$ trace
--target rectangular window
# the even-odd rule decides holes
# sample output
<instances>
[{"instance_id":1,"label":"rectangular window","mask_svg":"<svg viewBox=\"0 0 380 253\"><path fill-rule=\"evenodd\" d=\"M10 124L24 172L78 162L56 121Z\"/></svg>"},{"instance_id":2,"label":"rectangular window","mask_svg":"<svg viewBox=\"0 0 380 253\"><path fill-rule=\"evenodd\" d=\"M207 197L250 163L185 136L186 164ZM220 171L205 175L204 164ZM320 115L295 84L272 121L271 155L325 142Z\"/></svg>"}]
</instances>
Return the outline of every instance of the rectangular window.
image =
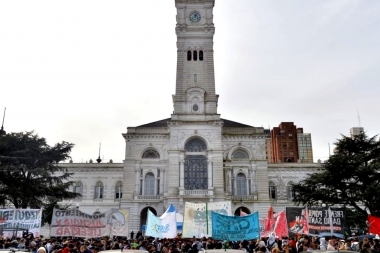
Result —
<instances>
[{"instance_id":1,"label":"rectangular window","mask_svg":"<svg viewBox=\"0 0 380 253\"><path fill-rule=\"evenodd\" d=\"M197 82L197 74L194 74L194 82Z\"/></svg>"},{"instance_id":2,"label":"rectangular window","mask_svg":"<svg viewBox=\"0 0 380 253\"><path fill-rule=\"evenodd\" d=\"M286 187L287 193L287 198L288 200L292 200L294 198L294 194L293 191L292 186L288 186Z\"/></svg>"},{"instance_id":3,"label":"rectangular window","mask_svg":"<svg viewBox=\"0 0 380 253\"><path fill-rule=\"evenodd\" d=\"M122 197L122 187L118 186L116 186L115 189L115 199L121 199Z\"/></svg>"},{"instance_id":4,"label":"rectangular window","mask_svg":"<svg viewBox=\"0 0 380 253\"><path fill-rule=\"evenodd\" d=\"M239 178L241 177L237 177L236 180L236 187L237 195L240 196L245 196L246 194L246 181L245 177Z\"/></svg>"},{"instance_id":5,"label":"rectangular window","mask_svg":"<svg viewBox=\"0 0 380 253\"><path fill-rule=\"evenodd\" d=\"M155 195L155 194L154 190L155 192L154 186L155 188L154 181L154 177L153 179L149 178L145 180L145 184L144 189L145 187L145 194L143 195Z\"/></svg>"},{"instance_id":6,"label":"rectangular window","mask_svg":"<svg viewBox=\"0 0 380 253\"><path fill-rule=\"evenodd\" d=\"M269 186L269 198L271 199L275 199L277 198L276 194L277 196L276 192L277 194L277 187L275 186Z\"/></svg>"},{"instance_id":7,"label":"rectangular window","mask_svg":"<svg viewBox=\"0 0 380 253\"><path fill-rule=\"evenodd\" d=\"M77 193L82 194L83 190L83 186L74 186L73 191L75 193Z\"/></svg>"},{"instance_id":8,"label":"rectangular window","mask_svg":"<svg viewBox=\"0 0 380 253\"><path fill-rule=\"evenodd\" d=\"M74 186L73 188L73 192L76 193L83 195L83 186ZM76 198L78 199L83 198L81 197L83 196L79 196L79 197Z\"/></svg>"},{"instance_id":9,"label":"rectangular window","mask_svg":"<svg viewBox=\"0 0 380 253\"><path fill-rule=\"evenodd\" d=\"M95 187L94 198L97 199L102 199L103 197L103 187Z\"/></svg>"}]
</instances>

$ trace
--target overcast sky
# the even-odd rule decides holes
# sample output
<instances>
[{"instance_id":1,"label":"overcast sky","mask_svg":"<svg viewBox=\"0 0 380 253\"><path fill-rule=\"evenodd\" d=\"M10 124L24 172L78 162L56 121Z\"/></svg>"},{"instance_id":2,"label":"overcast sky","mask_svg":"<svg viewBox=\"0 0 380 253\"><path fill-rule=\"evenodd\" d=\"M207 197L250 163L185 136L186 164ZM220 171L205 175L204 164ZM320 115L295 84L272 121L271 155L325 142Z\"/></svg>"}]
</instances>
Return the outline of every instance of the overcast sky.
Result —
<instances>
[{"instance_id":1,"label":"overcast sky","mask_svg":"<svg viewBox=\"0 0 380 253\"><path fill-rule=\"evenodd\" d=\"M172 96L175 92L176 48L175 26L176 22L174 0L80 0L32 0L0 1L0 116L7 107L4 129L8 132L35 131L52 145L63 140L74 143L75 147L71 154L74 162L85 162L98 156L99 143L102 143L101 159L120 162L124 159L125 144L122 135L128 126L135 126L170 117L173 110ZM214 11L215 34L214 41L216 84L216 92L220 95L218 111L223 118L259 127L271 128L285 121L291 121L312 135L314 160L328 158L328 143L334 143L342 134L349 135L349 128L361 125L370 137L380 133L379 97L380 93L380 0L300 0L296 1L246 0L216 0Z\"/></svg>"}]
</instances>

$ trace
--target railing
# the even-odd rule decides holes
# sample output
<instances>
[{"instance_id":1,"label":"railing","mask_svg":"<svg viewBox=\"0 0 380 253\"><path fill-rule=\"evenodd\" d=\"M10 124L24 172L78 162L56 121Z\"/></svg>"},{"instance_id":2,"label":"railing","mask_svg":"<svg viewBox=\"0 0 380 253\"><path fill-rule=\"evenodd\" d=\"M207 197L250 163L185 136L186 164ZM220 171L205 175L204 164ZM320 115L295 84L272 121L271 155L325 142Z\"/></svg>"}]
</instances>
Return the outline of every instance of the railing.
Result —
<instances>
[{"instance_id":1,"label":"railing","mask_svg":"<svg viewBox=\"0 0 380 253\"><path fill-rule=\"evenodd\" d=\"M208 190L184 190L184 195L204 195L202 196L208 195Z\"/></svg>"},{"instance_id":2,"label":"railing","mask_svg":"<svg viewBox=\"0 0 380 253\"><path fill-rule=\"evenodd\" d=\"M254 195L232 195L231 198L232 201L251 201L256 200L258 199L258 195L256 194L252 194Z\"/></svg>"},{"instance_id":3,"label":"railing","mask_svg":"<svg viewBox=\"0 0 380 253\"><path fill-rule=\"evenodd\" d=\"M158 200L160 199L160 195L137 195L137 199L140 200Z\"/></svg>"}]
</instances>

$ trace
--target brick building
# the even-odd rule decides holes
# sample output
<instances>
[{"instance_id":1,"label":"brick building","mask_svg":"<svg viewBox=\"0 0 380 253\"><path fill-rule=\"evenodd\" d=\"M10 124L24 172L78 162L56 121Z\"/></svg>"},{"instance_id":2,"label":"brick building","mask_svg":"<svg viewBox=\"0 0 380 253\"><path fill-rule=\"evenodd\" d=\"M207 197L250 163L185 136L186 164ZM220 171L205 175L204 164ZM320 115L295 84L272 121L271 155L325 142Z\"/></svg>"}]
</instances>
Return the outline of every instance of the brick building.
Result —
<instances>
[{"instance_id":1,"label":"brick building","mask_svg":"<svg viewBox=\"0 0 380 253\"><path fill-rule=\"evenodd\" d=\"M297 128L293 122L281 122L279 126L275 127L271 130L270 139L271 154L268 157L269 162L272 163L284 162L285 163L292 163L300 161L303 162L313 162L312 152L311 137L310 133L303 133L303 128Z\"/></svg>"}]
</instances>

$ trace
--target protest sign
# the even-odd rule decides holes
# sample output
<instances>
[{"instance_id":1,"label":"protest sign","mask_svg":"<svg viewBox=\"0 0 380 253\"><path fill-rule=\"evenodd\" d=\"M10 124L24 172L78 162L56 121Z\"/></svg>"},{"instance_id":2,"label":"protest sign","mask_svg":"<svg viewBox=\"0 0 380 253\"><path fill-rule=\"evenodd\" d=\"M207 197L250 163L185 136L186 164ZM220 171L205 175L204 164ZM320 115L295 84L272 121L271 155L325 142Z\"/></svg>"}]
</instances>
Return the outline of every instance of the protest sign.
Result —
<instances>
[{"instance_id":1,"label":"protest sign","mask_svg":"<svg viewBox=\"0 0 380 253\"><path fill-rule=\"evenodd\" d=\"M33 234L36 237L40 236L41 221L42 213L42 209L0 209L0 217L2 221L2 227L4 230L2 236L11 238L16 231L18 237L22 237L22 233L26 231Z\"/></svg>"},{"instance_id":2,"label":"protest sign","mask_svg":"<svg viewBox=\"0 0 380 253\"><path fill-rule=\"evenodd\" d=\"M249 215L243 216L229 216L213 212L212 211L212 235L213 239L221 240L236 241L255 239L259 238L260 236L259 217L258 212Z\"/></svg>"},{"instance_id":3,"label":"protest sign","mask_svg":"<svg viewBox=\"0 0 380 253\"><path fill-rule=\"evenodd\" d=\"M78 209L74 209L64 210L54 209L50 232L50 236L68 236L89 238L90 237L99 237L109 235L127 236L128 230L129 215L127 210L119 209L112 209L104 213L94 214L88 214L83 212Z\"/></svg>"}]
</instances>

